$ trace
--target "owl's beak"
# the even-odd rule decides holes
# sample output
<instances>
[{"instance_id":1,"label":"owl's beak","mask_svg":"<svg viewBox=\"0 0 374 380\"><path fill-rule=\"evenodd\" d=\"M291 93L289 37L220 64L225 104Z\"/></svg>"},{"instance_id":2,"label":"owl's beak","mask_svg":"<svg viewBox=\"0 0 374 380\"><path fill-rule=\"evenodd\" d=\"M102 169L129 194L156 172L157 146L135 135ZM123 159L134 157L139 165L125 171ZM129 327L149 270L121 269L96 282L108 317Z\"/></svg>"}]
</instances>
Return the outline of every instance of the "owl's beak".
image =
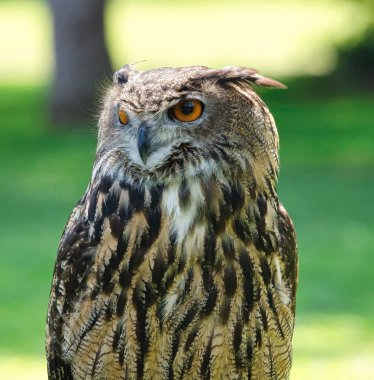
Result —
<instances>
[{"instance_id":1,"label":"owl's beak","mask_svg":"<svg viewBox=\"0 0 374 380\"><path fill-rule=\"evenodd\" d=\"M137 137L137 144L139 153L142 160L145 165L148 157L149 157L150 149L150 138L148 129L149 129L145 123L142 123L139 127Z\"/></svg>"}]
</instances>

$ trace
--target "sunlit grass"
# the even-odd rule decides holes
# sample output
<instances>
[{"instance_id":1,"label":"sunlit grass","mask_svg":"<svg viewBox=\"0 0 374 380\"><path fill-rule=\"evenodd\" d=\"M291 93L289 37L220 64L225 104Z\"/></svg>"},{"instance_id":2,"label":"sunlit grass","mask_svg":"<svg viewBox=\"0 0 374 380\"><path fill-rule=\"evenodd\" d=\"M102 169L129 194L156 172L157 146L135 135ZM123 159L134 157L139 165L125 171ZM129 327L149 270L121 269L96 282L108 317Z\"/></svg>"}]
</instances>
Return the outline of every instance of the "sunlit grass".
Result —
<instances>
[{"instance_id":1,"label":"sunlit grass","mask_svg":"<svg viewBox=\"0 0 374 380\"><path fill-rule=\"evenodd\" d=\"M258 1L186 1L182 2L164 1L130 1L114 0L108 3L106 18L107 40L114 67L118 68L125 63L147 60L142 67L200 64L211 66L234 65L252 66L270 75L320 74L329 71L335 64L335 43L353 35L363 29L369 16L357 3L334 1L278 1L274 0ZM0 83L40 83L50 79L53 65L52 22L47 1L6 0L0 2Z\"/></svg>"},{"instance_id":2,"label":"sunlit grass","mask_svg":"<svg viewBox=\"0 0 374 380\"><path fill-rule=\"evenodd\" d=\"M306 317L302 315L297 318L294 340L294 365L291 379L309 379L328 380L332 379L365 380L373 379L374 369L374 363L372 359L374 354L374 328L373 321L361 317L345 315L337 315L329 316L317 314Z\"/></svg>"},{"instance_id":3,"label":"sunlit grass","mask_svg":"<svg viewBox=\"0 0 374 380\"><path fill-rule=\"evenodd\" d=\"M0 379L9 380L7 379L16 380L46 380L47 378L46 362L44 358L40 357L16 356L8 357L4 357L0 356Z\"/></svg>"}]
</instances>

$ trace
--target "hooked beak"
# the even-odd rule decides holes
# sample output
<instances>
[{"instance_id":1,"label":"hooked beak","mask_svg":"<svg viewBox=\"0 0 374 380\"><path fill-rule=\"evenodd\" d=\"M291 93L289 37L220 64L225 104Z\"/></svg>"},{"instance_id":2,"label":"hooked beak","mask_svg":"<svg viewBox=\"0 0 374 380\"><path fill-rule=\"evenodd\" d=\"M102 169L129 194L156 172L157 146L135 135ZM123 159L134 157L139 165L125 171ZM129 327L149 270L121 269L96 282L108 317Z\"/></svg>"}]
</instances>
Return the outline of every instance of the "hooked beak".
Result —
<instances>
[{"instance_id":1,"label":"hooked beak","mask_svg":"<svg viewBox=\"0 0 374 380\"><path fill-rule=\"evenodd\" d=\"M150 151L150 142L149 129L146 124L147 123L142 123L139 127L137 137L137 144L139 153L142 160L145 165L148 157L149 157Z\"/></svg>"}]
</instances>

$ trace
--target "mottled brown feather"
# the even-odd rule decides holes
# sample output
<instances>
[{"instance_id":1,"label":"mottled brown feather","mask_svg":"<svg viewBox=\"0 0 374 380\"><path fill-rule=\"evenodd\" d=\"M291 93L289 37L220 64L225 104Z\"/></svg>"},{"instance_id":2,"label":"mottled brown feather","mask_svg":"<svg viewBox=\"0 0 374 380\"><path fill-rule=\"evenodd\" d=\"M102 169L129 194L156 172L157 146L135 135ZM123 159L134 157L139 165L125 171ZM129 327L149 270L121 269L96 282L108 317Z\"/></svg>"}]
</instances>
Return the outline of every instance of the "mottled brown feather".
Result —
<instances>
[{"instance_id":1,"label":"mottled brown feather","mask_svg":"<svg viewBox=\"0 0 374 380\"><path fill-rule=\"evenodd\" d=\"M200 67L172 69L167 68L138 74L131 65L116 74L114 87L109 92L100 122L99 142L92 179L84 196L73 211L62 236L54 272L48 313L46 342L49 379L288 379L292 362L292 347L297 279L297 249L293 224L277 198L278 142L274 122L267 108L251 89L247 81L262 84L276 83L260 78L253 69L229 68L217 70ZM226 131L220 132L219 123L207 124L205 132L191 127L181 141L173 143L168 154L151 167L139 166L119 143L123 132L109 130L114 123L110 112L119 97L142 118L144 114L154 114L156 105L163 111L179 92L184 97L190 88L223 104L225 98L237 118L226 122ZM207 137L198 144L194 143L200 132ZM230 112L222 107L218 109L226 116Z\"/></svg>"}]
</instances>

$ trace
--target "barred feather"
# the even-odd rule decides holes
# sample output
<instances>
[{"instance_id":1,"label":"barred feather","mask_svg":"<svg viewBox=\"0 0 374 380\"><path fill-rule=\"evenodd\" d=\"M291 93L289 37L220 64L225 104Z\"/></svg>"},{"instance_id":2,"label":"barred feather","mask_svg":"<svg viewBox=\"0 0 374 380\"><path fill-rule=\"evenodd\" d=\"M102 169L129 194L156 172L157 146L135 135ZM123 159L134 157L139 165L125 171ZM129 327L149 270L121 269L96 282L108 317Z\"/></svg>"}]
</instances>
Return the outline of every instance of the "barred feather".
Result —
<instances>
[{"instance_id":1,"label":"barred feather","mask_svg":"<svg viewBox=\"0 0 374 380\"><path fill-rule=\"evenodd\" d=\"M268 152L237 155L233 146L217 146L210 159L200 148L187 143L174 149L160 167L140 172L120 149L98 151L92 179L86 193L73 212L62 237L53 278L47 326L47 351L49 379L287 379L291 368L297 270L296 241L292 223L276 194L277 153L273 156ZM259 111L264 112L263 103L256 103Z\"/></svg>"}]
</instances>

